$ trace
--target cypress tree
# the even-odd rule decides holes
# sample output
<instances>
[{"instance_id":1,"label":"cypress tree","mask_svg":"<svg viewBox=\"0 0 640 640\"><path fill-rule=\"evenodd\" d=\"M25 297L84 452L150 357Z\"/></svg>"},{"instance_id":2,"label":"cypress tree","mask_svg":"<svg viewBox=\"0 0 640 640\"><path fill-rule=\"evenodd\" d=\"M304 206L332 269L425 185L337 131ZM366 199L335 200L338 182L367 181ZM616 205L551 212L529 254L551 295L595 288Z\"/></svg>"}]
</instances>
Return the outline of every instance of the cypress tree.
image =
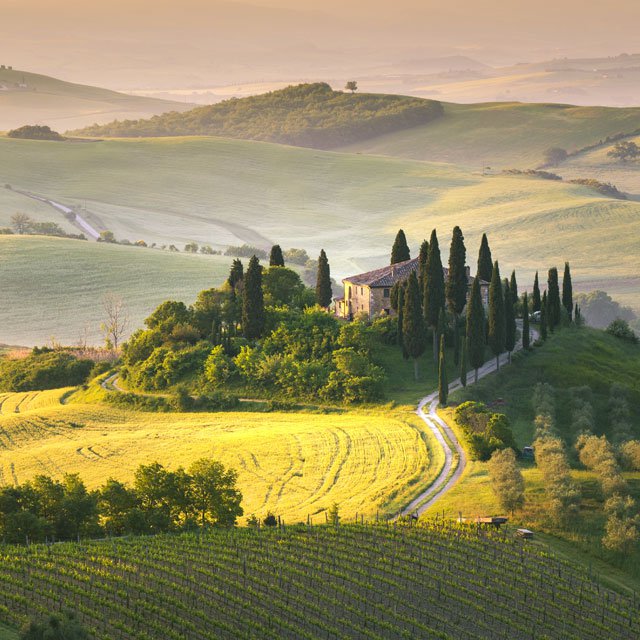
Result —
<instances>
[{"instance_id":1,"label":"cypress tree","mask_svg":"<svg viewBox=\"0 0 640 640\"><path fill-rule=\"evenodd\" d=\"M510 285L511 295L514 307L517 307L518 301L518 287L516 277L516 273L514 269L511 274Z\"/></svg>"},{"instance_id":2,"label":"cypress tree","mask_svg":"<svg viewBox=\"0 0 640 640\"><path fill-rule=\"evenodd\" d=\"M499 370L499 355L505 351L505 340L506 336L505 325L504 297L498 264L497 260L494 264L489 293L489 345L493 353L496 357L496 366Z\"/></svg>"},{"instance_id":3,"label":"cypress tree","mask_svg":"<svg viewBox=\"0 0 640 640\"><path fill-rule=\"evenodd\" d=\"M523 324L522 345L524 350L528 350L530 347L530 335L529 318L528 299L528 295L525 290L523 297Z\"/></svg>"},{"instance_id":4,"label":"cypress tree","mask_svg":"<svg viewBox=\"0 0 640 640\"><path fill-rule=\"evenodd\" d=\"M235 292L236 286L243 280L244 276L244 271L243 264L240 259L234 259L231 267L229 276L227 281L232 290Z\"/></svg>"},{"instance_id":5,"label":"cypress tree","mask_svg":"<svg viewBox=\"0 0 640 640\"><path fill-rule=\"evenodd\" d=\"M404 306L404 286L400 286L397 291L397 344L400 345L403 351L403 355L406 360L403 338L403 328Z\"/></svg>"},{"instance_id":6,"label":"cypress tree","mask_svg":"<svg viewBox=\"0 0 640 640\"><path fill-rule=\"evenodd\" d=\"M541 303L540 316L540 336L543 341L547 339L548 333L548 301L547 294L546 290L543 294Z\"/></svg>"},{"instance_id":7,"label":"cypress tree","mask_svg":"<svg viewBox=\"0 0 640 640\"><path fill-rule=\"evenodd\" d=\"M419 267L418 272L419 273L418 278L419 287L421 292L424 291L424 287L426 278L426 269L428 256L429 244L425 238L422 243L420 247L419 257L418 262Z\"/></svg>"},{"instance_id":8,"label":"cypress tree","mask_svg":"<svg viewBox=\"0 0 640 640\"><path fill-rule=\"evenodd\" d=\"M504 295L505 325L505 348L508 353L509 362L511 362L511 354L515 347L516 341L516 324L515 309L512 297L511 289L509 281L505 278Z\"/></svg>"},{"instance_id":9,"label":"cypress tree","mask_svg":"<svg viewBox=\"0 0 640 640\"><path fill-rule=\"evenodd\" d=\"M414 375L417 382L418 379L418 359L424 353L426 346L426 334L423 316L420 301L420 294L416 273L412 272L409 277L405 291L403 322L403 342L407 355L414 360Z\"/></svg>"},{"instance_id":10,"label":"cypress tree","mask_svg":"<svg viewBox=\"0 0 640 640\"><path fill-rule=\"evenodd\" d=\"M327 308L331 304L332 296L332 290L330 274L330 266L325 252L322 248L318 260L317 274L316 291L316 303L323 308Z\"/></svg>"},{"instance_id":11,"label":"cypress tree","mask_svg":"<svg viewBox=\"0 0 640 640\"><path fill-rule=\"evenodd\" d=\"M402 262L410 259L410 252L404 232L401 228L397 234L392 248L391 257L391 264Z\"/></svg>"},{"instance_id":12,"label":"cypress tree","mask_svg":"<svg viewBox=\"0 0 640 640\"><path fill-rule=\"evenodd\" d=\"M478 378L478 369L484 364L485 348L485 317L480 288L480 277L476 276L473 283L469 302L467 306L466 329L466 344L465 353L469 363L474 368L475 374L475 381L477 384Z\"/></svg>"},{"instance_id":13,"label":"cypress tree","mask_svg":"<svg viewBox=\"0 0 640 640\"><path fill-rule=\"evenodd\" d=\"M277 266L284 267L285 263L282 250L280 245L275 245L271 248L269 266Z\"/></svg>"},{"instance_id":14,"label":"cypress tree","mask_svg":"<svg viewBox=\"0 0 640 640\"><path fill-rule=\"evenodd\" d=\"M244 278L244 282L242 312L242 325L244 337L251 341L260 338L264 329L265 321L265 317L262 284L262 267L259 263L258 259L255 255L250 259L248 268Z\"/></svg>"},{"instance_id":15,"label":"cypress tree","mask_svg":"<svg viewBox=\"0 0 640 640\"><path fill-rule=\"evenodd\" d=\"M549 269L548 276L547 317L548 328L552 331L559 325L561 315L560 311L561 307L560 292L559 287L558 272L557 268L554 267Z\"/></svg>"},{"instance_id":16,"label":"cypress tree","mask_svg":"<svg viewBox=\"0 0 640 640\"><path fill-rule=\"evenodd\" d=\"M448 383L446 367L445 350L445 337L443 334L440 338L439 365L439 402L440 406L446 406L448 398Z\"/></svg>"},{"instance_id":17,"label":"cypress tree","mask_svg":"<svg viewBox=\"0 0 640 640\"><path fill-rule=\"evenodd\" d=\"M572 288L572 282L569 263L565 262L564 274L563 277L562 300L562 304L567 311L569 317L569 321L571 322L574 310Z\"/></svg>"},{"instance_id":18,"label":"cypress tree","mask_svg":"<svg viewBox=\"0 0 640 640\"><path fill-rule=\"evenodd\" d=\"M440 310L445 306L445 289L444 274L436 231L435 228L432 232L429 244L423 300L424 317L428 326L433 330L433 353L434 361L437 362L438 352L438 337L437 333Z\"/></svg>"},{"instance_id":19,"label":"cypress tree","mask_svg":"<svg viewBox=\"0 0 640 640\"><path fill-rule=\"evenodd\" d=\"M477 266L477 275L483 280L487 282L491 281L493 268L493 264L491 252L486 234L485 232L482 237Z\"/></svg>"},{"instance_id":20,"label":"cypress tree","mask_svg":"<svg viewBox=\"0 0 640 640\"><path fill-rule=\"evenodd\" d=\"M454 363L457 367L460 362L460 354L461 350L460 339L460 329L458 319L454 319L453 329L454 351Z\"/></svg>"},{"instance_id":21,"label":"cypress tree","mask_svg":"<svg viewBox=\"0 0 640 640\"><path fill-rule=\"evenodd\" d=\"M533 288L532 297L532 312L536 312L541 310L541 297L539 285L539 280L538 271L536 271Z\"/></svg>"},{"instance_id":22,"label":"cypress tree","mask_svg":"<svg viewBox=\"0 0 640 640\"><path fill-rule=\"evenodd\" d=\"M466 387L467 383L467 372L468 366L467 351L466 340L462 340L461 353L460 376L460 382L462 387Z\"/></svg>"},{"instance_id":23,"label":"cypress tree","mask_svg":"<svg viewBox=\"0 0 640 640\"><path fill-rule=\"evenodd\" d=\"M448 279L446 285L446 296L449 308L456 319L466 305L468 289L468 283L466 271L466 249L462 232L458 225L453 230L453 234L450 248L449 261L449 268Z\"/></svg>"}]
</instances>

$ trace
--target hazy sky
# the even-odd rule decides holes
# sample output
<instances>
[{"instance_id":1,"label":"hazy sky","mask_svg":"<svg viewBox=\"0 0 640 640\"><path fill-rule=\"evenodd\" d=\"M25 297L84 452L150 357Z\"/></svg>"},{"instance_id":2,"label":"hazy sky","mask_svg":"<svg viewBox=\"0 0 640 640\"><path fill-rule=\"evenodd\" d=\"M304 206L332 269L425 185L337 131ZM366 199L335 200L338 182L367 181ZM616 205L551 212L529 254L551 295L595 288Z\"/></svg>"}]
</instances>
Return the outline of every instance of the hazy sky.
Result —
<instances>
[{"instance_id":1,"label":"hazy sky","mask_svg":"<svg viewBox=\"0 0 640 640\"><path fill-rule=\"evenodd\" d=\"M639 51L640 2L636 0L511 0L460 0L446 3L441 0L258 0L247 2L208 0L112 0L102 3L73 0L0 0L0 62L24 69L57 75L73 80L117 87L192 85L312 77L340 72L349 75L408 60L464 54L491 65L550 59L559 56L613 55Z\"/></svg>"}]
</instances>

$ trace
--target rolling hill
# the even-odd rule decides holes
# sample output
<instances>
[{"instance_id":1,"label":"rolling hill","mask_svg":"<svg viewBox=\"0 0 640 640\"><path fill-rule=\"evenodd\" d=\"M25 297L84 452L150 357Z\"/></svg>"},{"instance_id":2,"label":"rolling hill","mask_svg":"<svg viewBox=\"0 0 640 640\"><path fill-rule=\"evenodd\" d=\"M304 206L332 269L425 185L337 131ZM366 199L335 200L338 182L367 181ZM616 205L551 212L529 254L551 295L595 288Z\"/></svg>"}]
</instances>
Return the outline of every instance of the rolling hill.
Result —
<instances>
[{"instance_id":1,"label":"rolling hill","mask_svg":"<svg viewBox=\"0 0 640 640\"><path fill-rule=\"evenodd\" d=\"M27 124L46 124L57 130L65 130L120 118L133 118L146 117L171 111L181 111L190 109L192 105L166 100L162 100L130 95L92 86L70 83L51 77L14 69L0 68L0 130L8 130Z\"/></svg>"}]
</instances>

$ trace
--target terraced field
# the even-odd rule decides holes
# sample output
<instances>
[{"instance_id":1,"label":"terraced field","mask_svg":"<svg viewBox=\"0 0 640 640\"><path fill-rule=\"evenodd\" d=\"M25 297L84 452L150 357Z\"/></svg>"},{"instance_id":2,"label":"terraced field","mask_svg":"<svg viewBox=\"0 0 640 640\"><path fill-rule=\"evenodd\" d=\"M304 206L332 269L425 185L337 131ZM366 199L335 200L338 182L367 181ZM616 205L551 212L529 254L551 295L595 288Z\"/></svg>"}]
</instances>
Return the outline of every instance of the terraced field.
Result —
<instances>
[{"instance_id":1,"label":"terraced field","mask_svg":"<svg viewBox=\"0 0 640 640\"><path fill-rule=\"evenodd\" d=\"M437 638L441 640L522 639L540 638L570 640L631 640L640 634L636 598L610 592L583 573L549 555L543 547L519 543L510 537L500 538L491 532L432 524L424 527L387 526L289 527L283 530L213 530L204 534L150 537L2 549L0 568L0 618L18 624L28 613L49 611L53 602L75 609L96 640L165 638L171 640L238 638L332 638L336 639Z\"/></svg>"},{"instance_id":2,"label":"terraced field","mask_svg":"<svg viewBox=\"0 0 640 640\"><path fill-rule=\"evenodd\" d=\"M109 476L130 482L138 465L155 461L174 468L205 456L215 458L238 470L245 514L265 515L269 510L282 516L289 522L306 520L309 515L324 522L324 511L337 501L347 516L394 513L439 471L442 464L441 453L418 419L410 413L358 412L324 414L229 412L225 413L159 414L116 410L106 405L60 404L65 391L0 395L0 478L4 483L23 482L38 474L60 477L64 473L79 473L90 487L100 486Z\"/></svg>"}]
</instances>

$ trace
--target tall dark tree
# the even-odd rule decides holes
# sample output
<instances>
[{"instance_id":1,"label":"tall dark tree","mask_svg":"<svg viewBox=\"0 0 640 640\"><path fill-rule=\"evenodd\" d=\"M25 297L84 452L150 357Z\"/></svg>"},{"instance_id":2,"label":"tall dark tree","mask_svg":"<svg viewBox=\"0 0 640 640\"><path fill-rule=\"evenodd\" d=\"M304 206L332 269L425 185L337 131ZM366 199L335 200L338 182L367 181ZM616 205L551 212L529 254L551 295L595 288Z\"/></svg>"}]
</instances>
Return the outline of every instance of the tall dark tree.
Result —
<instances>
[{"instance_id":1,"label":"tall dark tree","mask_svg":"<svg viewBox=\"0 0 640 640\"><path fill-rule=\"evenodd\" d=\"M453 234L450 248L449 261L449 272L446 287L446 295L448 306L456 319L462 311L466 304L468 289L468 283L466 269L466 249L462 232L459 226L453 228Z\"/></svg>"},{"instance_id":2,"label":"tall dark tree","mask_svg":"<svg viewBox=\"0 0 640 640\"><path fill-rule=\"evenodd\" d=\"M438 354L438 337L437 332L440 313L445 304L445 288L444 275L436 230L433 229L429 243L429 247L426 270L426 278L423 295L423 303L424 317L428 326L433 330L433 353L434 361L437 362Z\"/></svg>"},{"instance_id":3,"label":"tall dark tree","mask_svg":"<svg viewBox=\"0 0 640 640\"><path fill-rule=\"evenodd\" d=\"M490 282L492 276L493 266L492 256L487 237L485 232L482 237L481 244L479 252L477 268L477 274L483 281Z\"/></svg>"},{"instance_id":4,"label":"tall dark tree","mask_svg":"<svg viewBox=\"0 0 640 640\"><path fill-rule=\"evenodd\" d=\"M467 372L468 368L467 347L466 340L462 340L461 351L460 374L460 382L463 388L467 386Z\"/></svg>"},{"instance_id":5,"label":"tall dark tree","mask_svg":"<svg viewBox=\"0 0 640 640\"><path fill-rule=\"evenodd\" d=\"M243 264L240 259L235 259L233 260L229 276L227 281L229 285L235 293L237 285L243 280L244 276L244 269Z\"/></svg>"},{"instance_id":6,"label":"tall dark tree","mask_svg":"<svg viewBox=\"0 0 640 640\"><path fill-rule=\"evenodd\" d=\"M414 375L416 380L418 380L418 360L424 353L426 346L426 333L420 300L421 297L416 274L412 272L407 282L405 293L403 320L403 342L407 355L414 360Z\"/></svg>"},{"instance_id":7,"label":"tall dark tree","mask_svg":"<svg viewBox=\"0 0 640 640\"><path fill-rule=\"evenodd\" d=\"M469 364L474 368L475 374L475 381L477 384L478 378L478 369L484 364L485 348L485 315L482 301L480 285L480 277L476 276L473 283L469 302L467 306L466 329L466 351Z\"/></svg>"},{"instance_id":8,"label":"tall dark tree","mask_svg":"<svg viewBox=\"0 0 640 640\"><path fill-rule=\"evenodd\" d=\"M498 262L496 261L493 268L489 292L488 342L492 352L496 358L496 366L499 370L499 355L505 351L505 341L506 335L504 303L504 297Z\"/></svg>"},{"instance_id":9,"label":"tall dark tree","mask_svg":"<svg viewBox=\"0 0 640 640\"><path fill-rule=\"evenodd\" d=\"M509 362L511 362L511 354L515 347L516 341L516 325L515 308L512 296L509 280L505 279L504 284L504 299L505 321L505 348L508 353Z\"/></svg>"},{"instance_id":10,"label":"tall dark tree","mask_svg":"<svg viewBox=\"0 0 640 640\"><path fill-rule=\"evenodd\" d=\"M536 271L533 288L532 295L532 312L536 312L541 310L541 295L539 285L539 280L538 271Z\"/></svg>"},{"instance_id":11,"label":"tall dark tree","mask_svg":"<svg viewBox=\"0 0 640 640\"><path fill-rule=\"evenodd\" d=\"M530 347L530 337L529 314L528 295L525 290L523 297L523 306L522 310L523 314L522 343L523 348L526 352Z\"/></svg>"},{"instance_id":12,"label":"tall dark tree","mask_svg":"<svg viewBox=\"0 0 640 640\"><path fill-rule=\"evenodd\" d=\"M547 339L548 333L548 304L547 291L545 291L542 297L540 313L540 336L543 341Z\"/></svg>"},{"instance_id":13,"label":"tall dark tree","mask_svg":"<svg viewBox=\"0 0 640 640\"><path fill-rule=\"evenodd\" d=\"M330 266L325 252L322 248L318 260L316 288L316 303L323 308L327 308L331 304L332 296L332 290L330 272Z\"/></svg>"},{"instance_id":14,"label":"tall dark tree","mask_svg":"<svg viewBox=\"0 0 640 640\"><path fill-rule=\"evenodd\" d=\"M567 311L569 318L570 322L572 319L574 307L573 300L572 281L569 263L565 261L562 292L562 304Z\"/></svg>"},{"instance_id":15,"label":"tall dark tree","mask_svg":"<svg viewBox=\"0 0 640 640\"><path fill-rule=\"evenodd\" d=\"M244 279L242 314L242 326L244 337L251 341L260 338L264 329L265 321L265 315L262 282L262 267L259 262L258 258L254 255L250 260Z\"/></svg>"},{"instance_id":16,"label":"tall dark tree","mask_svg":"<svg viewBox=\"0 0 640 640\"><path fill-rule=\"evenodd\" d=\"M510 285L511 295L514 306L517 308L518 300L519 299L518 292L518 287L516 277L516 273L514 269L511 274Z\"/></svg>"},{"instance_id":17,"label":"tall dark tree","mask_svg":"<svg viewBox=\"0 0 640 640\"><path fill-rule=\"evenodd\" d=\"M440 406L446 406L448 399L448 383L446 367L445 346L445 337L443 334L440 338L439 363L439 402Z\"/></svg>"},{"instance_id":18,"label":"tall dark tree","mask_svg":"<svg viewBox=\"0 0 640 640\"><path fill-rule=\"evenodd\" d=\"M554 267L549 270L548 274L547 317L549 330L552 331L559 325L561 317L561 304L558 273L558 269Z\"/></svg>"},{"instance_id":19,"label":"tall dark tree","mask_svg":"<svg viewBox=\"0 0 640 640\"><path fill-rule=\"evenodd\" d=\"M408 358L408 356L404 347L403 334L404 303L405 299L405 288L404 283L399 283L402 285L398 287L397 294L397 311L398 315L397 322L397 342L403 350L403 357Z\"/></svg>"},{"instance_id":20,"label":"tall dark tree","mask_svg":"<svg viewBox=\"0 0 640 640\"><path fill-rule=\"evenodd\" d=\"M275 245L271 248L269 264L271 266L279 266L284 267L285 263L283 253L280 245Z\"/></svg>"},{"instance_id":21,"label":"tall dark tree","mask_svg":"<svg viewBox=\"0 0 640 640\"><path fill-rule=\"evenodd\" d=\"M420 247L419 257L418 262L418 281L421 293L424 291L424 286L426 278L426 272L428 255L429 245L428 241L424 239Z\"/></svg>"},{"instance_id":22,"label":"tall dark tree","mask_svg":"<svg viewBox=\"0 0 640 640\"><path fill-rule=\"evenodd\" d=\"M390 264L393 264L405 261L410 259L410 252L404 231L400 229L397 234L392 248Z\"/></svg>"}]
</instances>

